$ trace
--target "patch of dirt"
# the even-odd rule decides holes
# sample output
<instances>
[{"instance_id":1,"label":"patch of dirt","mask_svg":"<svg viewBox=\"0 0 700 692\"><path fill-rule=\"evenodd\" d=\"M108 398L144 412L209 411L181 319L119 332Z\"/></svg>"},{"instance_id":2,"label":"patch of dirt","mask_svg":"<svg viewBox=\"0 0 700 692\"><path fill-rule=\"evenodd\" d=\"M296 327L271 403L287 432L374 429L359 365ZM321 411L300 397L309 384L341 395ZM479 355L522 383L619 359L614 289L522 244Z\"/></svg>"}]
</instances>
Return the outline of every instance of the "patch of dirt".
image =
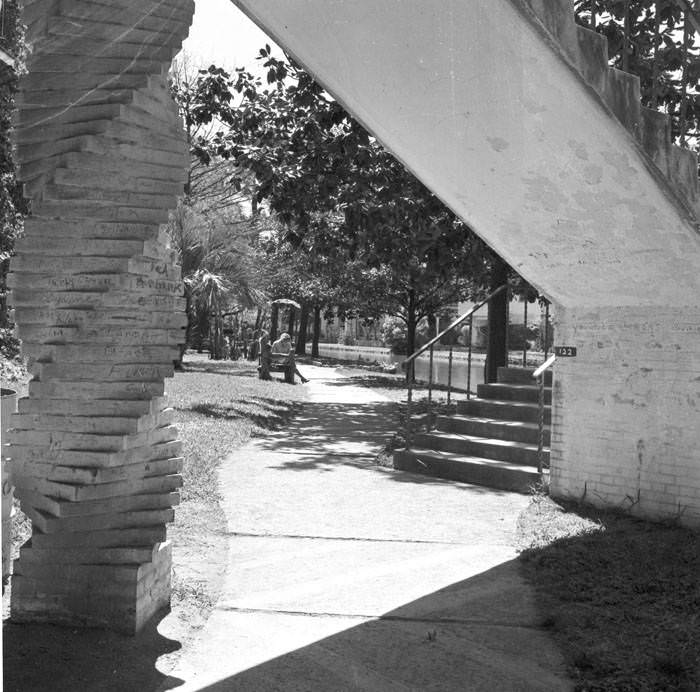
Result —
<instances>
[{"instance_id":1,"label":"patch of dirt","mask_svg":"<svg viewBox=\"0 0 700 692\"><path fill-rule=\"evenodd\" d=\"M227 527L224 513L218 504L214 505L193 501L184 503L176 509L176 522L168 528L169 539L173 541L173 559L171 613L163 621L159 629L164 636L179 641L184 648L193 640L204 625L221 592L227 564ZM173 670L181 654L179 650L164 655L159 659L158 666L161 671L167 673Z\"/></svg>"}]
</instances>

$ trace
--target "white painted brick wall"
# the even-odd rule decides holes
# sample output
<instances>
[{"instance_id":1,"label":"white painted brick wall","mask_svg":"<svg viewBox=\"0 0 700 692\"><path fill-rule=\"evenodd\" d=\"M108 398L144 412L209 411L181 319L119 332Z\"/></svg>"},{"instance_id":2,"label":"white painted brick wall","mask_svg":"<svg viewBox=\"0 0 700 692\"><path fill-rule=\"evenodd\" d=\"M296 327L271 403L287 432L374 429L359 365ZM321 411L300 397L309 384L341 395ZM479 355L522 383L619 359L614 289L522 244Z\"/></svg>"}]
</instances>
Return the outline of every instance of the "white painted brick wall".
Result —
<instances>
[{"instance_id":1,"label":"white painted brick wall","mask_svg":"<svg viewBox=\"0 0 700 692\"><path fill-rule=\"evenodd\" d=\"M556 310L557 344L577 346L577 358L558 358L555 368L552 455L552 491L555 496L581 498L598 505L621 507L640 515L655 518L679 517L683 523L700 526L700 308L656 307L634 308L617 307L580 311Z\"/></svg>"}]
</instances>

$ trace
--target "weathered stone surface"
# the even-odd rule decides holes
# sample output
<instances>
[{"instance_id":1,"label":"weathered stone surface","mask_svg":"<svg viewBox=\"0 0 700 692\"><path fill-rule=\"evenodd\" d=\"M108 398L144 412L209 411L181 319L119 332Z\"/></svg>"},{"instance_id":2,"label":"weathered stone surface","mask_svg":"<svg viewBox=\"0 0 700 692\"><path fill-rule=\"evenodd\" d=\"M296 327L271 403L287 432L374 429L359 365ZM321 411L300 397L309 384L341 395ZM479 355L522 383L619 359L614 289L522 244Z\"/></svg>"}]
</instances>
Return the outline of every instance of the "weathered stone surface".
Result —
<instances>
[{"instance_id":1,"label":"weathered stone surface","mask_svg":"<svg viewBox=\"0 0 700 692\"><path fill-rule=\"evenodd\" d=\"M178 474L173 474L156 477L140 478L97 485L72 485L16 474L15 481L18 489L28 492L39 493L46 496L76 504L77 510L82 502L112 498L128 498L123 503L120 499L114 501L114 509L118 511L127 504L129 499L150 494L167 493L182 487L182 477Z\"/></svg>"},{"instance_id":2,"label":"weathered stone surface","mask_svg":"<svg viewBox=\"0 0 700 692\"><path fill-rule=\"evenodd\" d=\"M164 396L164 378L171 377L186 323L180 270L160 228L181 192L188 152L177 111L169 96L165 74L186 33L193 13L193 0L175 0L166 6L154 0L75 0L69 3L37 0L26 4L24 16L32 49L21 83L15 120L19 175L32 208L24 239L19 242L10 277L18 333L33 377L9 435L17 490L24 509L33 522L33 540L21 550L12 591L12 618L105 625L132 632L169 600L170 547L164 542L166 525L179 501L181 446Z\"/></svg>"},{"instance_id":3,"label":"weathered stone surface","mask_svg":"<svg viewBox=\"0 0 700 692\"><path fill-rule=\"evenodd\" d=\"M54 464L94 468L112 468L144 461L155 460L177 456L181 453L182 443L179 439L156 444L133 448L117 453L106 451L84 451L71 449L65 450L55 447L48 448L30 445L13 444L12 449L13 460L24 460L39 463L49 462Z\"/></svg>"},{"instance_id":4,"label":"weathered stone surface","mask_svg":"<svg viewBox=\"0 0 700 692\"><path fill-rule=\"evenodd\" d=\"M96 547L107 546L155 544L166 540L166 526L155 526L132 529L96 531L77 533L79 532L70 532L55 534L48 536L36 531L32 537L32 545L38 548L67 546L71 547L84 546L91 546Z\"/></svg>"},{"instance_id":5,"label":"weathered stone surface","mask_svg":"<svg viewBox=\"0 0 700 692\"><path fill-rule=\"evenodd\" d=\"M93 484L110 483L121 480L146 478L152 476L156 476L179 473L182 467L182 458L173 457L111 468L68 466L57 464L40 463L20 460L15 460L14 471L19 475L43 478L52 481L64 483L88 485Z\"/></svg>"},{"instance_id":6,"label":"weathered stone surface","mask_svg":"<svg viewBox=\"0 0 700 692\"><path fill-rule=\"evenodd\" d=\"M24 507L25 512L40 531L47 534L66 531L93 531L109 529L134 528L169 523L174 520L174 509L163 509L129 510L117 513L92 515L58 519L41 510L34 509L30 503L29 507ZM136 501L137 495L131 501Z\"/></svg>"},{"instance_id":7,"label":"weathered stone surface","mask_svg":"<svg viewBox=\"0 0 700 692\"><path fill-rule=\"evenodd\" d=\"M19 562L13 581L13 591L18 594L13 601L13 621L42 621L93 626L105 626L130 634L137 632L154 613L169 606L170 588L171 545L166 542L157 544L151 549L149 561L138 564L91 565L75 564L54 564L47 562Z\"/></svg>"}]
</instances>

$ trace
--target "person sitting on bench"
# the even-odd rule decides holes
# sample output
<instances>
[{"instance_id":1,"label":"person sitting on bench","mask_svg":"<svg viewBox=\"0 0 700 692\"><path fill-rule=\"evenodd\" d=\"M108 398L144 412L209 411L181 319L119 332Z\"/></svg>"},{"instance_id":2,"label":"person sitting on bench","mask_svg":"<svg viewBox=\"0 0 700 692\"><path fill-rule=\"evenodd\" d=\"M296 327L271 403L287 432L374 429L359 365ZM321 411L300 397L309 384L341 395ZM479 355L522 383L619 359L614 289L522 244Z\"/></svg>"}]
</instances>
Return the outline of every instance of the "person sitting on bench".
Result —
<instances>
[{"instance_id":1,"label":"person sitting on bench","mask_svg":"<svg viewBox=\"0 0 700 692\"><path fill-rule=\"evenodd\" d=\"M298 375L303 384L309 381L303 376L298 369L295 362L294 352L292 347L291 338L287 332L281 334L279 339L273 343L271 349L272 355L284 355L288 357L288 361L294 374Z\"/></svg>"}]
</instances>

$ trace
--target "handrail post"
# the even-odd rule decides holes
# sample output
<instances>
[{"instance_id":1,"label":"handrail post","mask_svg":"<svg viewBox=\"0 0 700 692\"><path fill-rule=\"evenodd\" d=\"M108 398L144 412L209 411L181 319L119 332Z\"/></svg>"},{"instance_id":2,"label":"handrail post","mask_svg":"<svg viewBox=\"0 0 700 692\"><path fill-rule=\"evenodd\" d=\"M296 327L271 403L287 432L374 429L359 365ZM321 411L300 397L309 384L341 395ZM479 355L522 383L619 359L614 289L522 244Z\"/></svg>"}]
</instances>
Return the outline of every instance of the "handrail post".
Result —
<instances>
[{"instance_id":1,"label":"handrail post","mask_svg":"<svg viewBox=\"0 0 700 692\"><path fill-rule=\"evenodd\" d=\"M549 331L549 304L548 300L545 304L545 316L544 339L544 356L545 362L548 358L548 353Z\"/></svg>"},{"instance_id":2,"label":"handrail post","mask_svg":"<svg viewBox=\"0 0 700 692\"><path fill-rule=\"evenodd\" d=\"M429 432L432 428L432 400L433 378L434 356L434 346L430 346L429 367L428 397L427 414L427 429Z\"/></svg>"},{"instance_id":3,"label":"handrail post","mask_svg":"<svg viewBox=\"0 0 700 692\"><path fill-rule=\"evenodd\" d=\"M472 338L473 334L472 330L473 322L473 316L470 315L468 325L469 325L468 334L468 356L467 379L467 399L469 400L471 397L471 376L472 354Z\"/></svg>"},{"instance_id":4,"label":"handrail post","mask_svg":"<svg viewBox=\"0 0 700 692\"><path fill-rule=\"evenodd\" d=\"M408 388L407 395L406 418L405 439L405 446L406 450L410 450L411 436L411 415L413 387L413 379L412 374L413 362L408 364L407 371L407 384Z\"/></svg>"},{"instance_id":5,"label":"handrail post","mask_svg":"<svg viewBox=\"0 0 700 692\"><path fill-rule=\"evenodd\" d=\"M523 334L523 361L522 363L523 367L527 367L527 325L528 307L527 296L524 300L524 316L523 327L524 325Z\"/></svg>"},{"instance_id":6,"label":"handrail post","mask_svg":"<svg viewBox=\"0 0 700 692\"><path fill-rule=\"evenodd\" d=\"M451 404L451 398L452 376L453 352L453 346L451 343L450 347L448 359L448 384L447 401L448 411Z\"/></svg>"},{"instance_id":7,"label":"handrail post","mask_svg":"<svg viewBox=\"0 0 700 692\"><path fill-rule=\"evenodd\" d=\"M545 370L538 376L538 449L537 453L538 465L538 474L542 480L543 466L544 429L544 388Z\"/></svg>"},{"instance_id":8,"label":"handrail post","mask_svg":"<svg viewBox=\"0 0 700 692\"><path fill-rule=\"evenodd\" d=\"M544 383L547 370L553 365L556 359L556 355L552 355L541 365L534 371L533 376L538 381L538 449L537 453L538 465L538 473L542 481L543 467L544 429L544 422L545 390Z\"/></svg>"}]
</instances>

